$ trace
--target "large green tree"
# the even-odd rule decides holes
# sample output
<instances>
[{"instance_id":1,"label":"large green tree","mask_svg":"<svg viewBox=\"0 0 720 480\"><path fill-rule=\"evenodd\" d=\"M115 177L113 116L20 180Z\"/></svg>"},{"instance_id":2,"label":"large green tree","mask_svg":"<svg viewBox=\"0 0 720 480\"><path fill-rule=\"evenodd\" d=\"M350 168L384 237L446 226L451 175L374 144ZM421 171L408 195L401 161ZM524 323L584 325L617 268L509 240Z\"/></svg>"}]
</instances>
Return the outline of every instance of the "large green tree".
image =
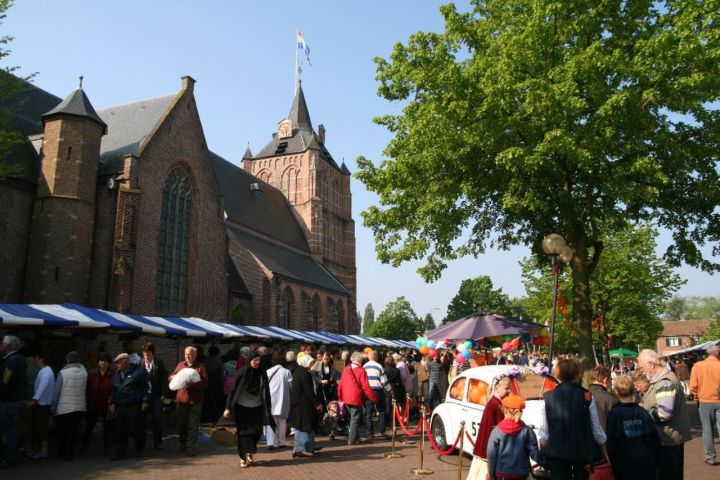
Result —
<instances>
[{"instance_id":1,"label":"large green tree","mask_svg":"<svg viewBox=\"0 0 720 480\"><path fill-rule=\"evenodd\" d=\"M423 323L423 331L427 331L431 330L435 328L435 322L434 318L431 313L427 313L422 323Z\"/></svg>"},{"instance_id":2,"label":"large green tree","mask_svg":"<svg viewBox=\"0 0 720 480\"><path fill-rule=\"evenodd\" d=\"M360 156L357 177L379 197L379 204L363 212L364 223L374 232L379 260L396 265L409 260L426 259L419 272L427 280L437 279L449 260L521 244L530 246L534 254L542 259L541 240L552 231L563 235L575 254L569 265L572 282L571 317L586 369L591 365L593 312L590 282L603 254L603 239L638 221L651 221L671 232L674 240L664 255L673 266L683 262L711 271L719 266L701 253L702 244L718 245L720 233L718 153L720 149L720 116L716 106L720 90L720 0L644 0L624 2L613 0L471 0L470 12L459 12L452 3L441 8L446 30L440 33L416 32L405 44L397 43L388 59L376 58L380 96L403 104L401 113L376 119L394 135L384 152L387 158L378 165Z\"/></svg>"},{"instance_id":3,"label":"large green tree","mask_svg":"<svg viewBox=\"0 0 720 480\"><path fill-rule=\"evenodd\" d=\"M593 337L598 353L605 353L610 343L633 348L638 344L645 347L653 346L662 329L660 317L667 299L684 283L668 263L656 256L656 231L646 226L636 228L631 228L602 239L605 249L590 283L591 296ZM528 296L524 305L542 324L550 320L552 313L553 296L552 273L547 260L539 265L536 259L527 259L522 263L523 279ZM571 290L564 288L572 282L570 272L565 272L560 281L562 298L556 323L556 336L558 351L573 351L577 350L576 329L562 305L569 305L571 301Z\"/></svg>"},{"instance_id":4,"label":"large green tree","mask_svg":"<svg viewBox=\"0 0 720 480\"><path fill-rule=\"evenodd\" d=\"M685 297L675 296L666 303L664 310L664 318L668 320L693 319L720 319L720 297L714 296L693 296Z\"/></svg>"},{"instance_id":5,"label":"large green tree","mask_svg":"<svg viewBox=\"0 0 720 480\"><path fill-rule=\"evenodd\" d=\"M480 276L473 279L466 279L462 281L458 292L452 299L447 308L447 313L443 323L451 322L470 314L477 312L492 313L503 315L511 315L512 311L512 305L509 296L504 293L501 288L495 289L490 276Z\"/></svg>"},{"instance_id":6,"label":"large green tree","mask_svg":"<svg viewBox=\"0 0 720 480\"><path fill-rule=\"evenodd\" d=\"M377 337L394 340L412 340L420 333L425 331L423 323L418 317L412 308L410 302L402 296L389 303L386 307L379 315L377 319L368 329L367 335L373 337Z\"/></svg>"},{"instance_id":7,"label":"large green tree","mask_svg":"<svg viewBox=\"0 0 720 480\"><path fill-rule=\"evenodd\" d=\"M711 321L704 333L700 341L703 342L716 340L720 339L720 318L716 318Z\"/></svg>"}]
</instances>

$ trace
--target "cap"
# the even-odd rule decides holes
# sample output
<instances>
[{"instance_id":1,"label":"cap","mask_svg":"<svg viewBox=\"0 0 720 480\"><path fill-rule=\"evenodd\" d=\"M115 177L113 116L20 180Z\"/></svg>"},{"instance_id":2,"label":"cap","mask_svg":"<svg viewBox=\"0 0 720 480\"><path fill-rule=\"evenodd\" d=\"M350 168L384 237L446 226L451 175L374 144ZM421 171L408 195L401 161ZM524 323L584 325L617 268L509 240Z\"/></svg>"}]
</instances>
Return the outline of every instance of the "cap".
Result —
<instances>
[{"instance_id":1,"label":"cap","mask_svg":"<svg viewBox=\"0 0 720 480\"><path fill-rule=\"evenodd\" d=\"M122 354L118 354L113 361L114 363L118 362L122 360L127 360L129 359L129 355L126 353L120 353Z\"/></svg>"},{"instance_id":2,"label":"cap","mask_svg":"<svg viewBox=\"0 0 720 480\"><path fill-rule=\"evenodd\" d=\"M520 396L511 392L509 395L502 400L502 407L520 410L522 410L525 408L525 400Z\"/></svg>"}]
</instances>

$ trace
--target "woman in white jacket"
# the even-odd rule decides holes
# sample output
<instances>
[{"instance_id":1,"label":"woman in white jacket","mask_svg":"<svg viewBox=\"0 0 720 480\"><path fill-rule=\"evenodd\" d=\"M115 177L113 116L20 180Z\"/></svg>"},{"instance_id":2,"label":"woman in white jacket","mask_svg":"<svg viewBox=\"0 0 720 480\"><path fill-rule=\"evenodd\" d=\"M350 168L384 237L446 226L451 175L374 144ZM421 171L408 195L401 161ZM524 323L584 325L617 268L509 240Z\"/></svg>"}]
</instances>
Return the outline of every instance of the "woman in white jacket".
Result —
<instances>
[{"instance_id":1,"label":"woman in white jacket","mask_svg":"<svg viewBox=\"0 0 720 480\"><path fill-rule=\"evenodd\" d=\"M84 366L80 362L80 356L78 352L72 351L66 357L67 364L59 373L56 381L53 402L53 413L56 417L59 456L68 460L73 460L81 421L86 410L86 396L87 372Z\"/></svg>"},{"instance_id":2,"label":"woman in white jacket","mask_svg":"<svg viewBox=\"0 0 720 480\"><path fill-rule=\"evenodd\" d=\"M288 369L284 368L281 364L281 357L278 351L273 353L272 360L273 366L267 372L269 384L272 408L271 406L271 412L276 424L275 430L267 425L266 432L267 444L269 450L285 447L285 437L287 421L290 413L290 392L292 385L292 375Z\"/></svg>"}]
</instances>

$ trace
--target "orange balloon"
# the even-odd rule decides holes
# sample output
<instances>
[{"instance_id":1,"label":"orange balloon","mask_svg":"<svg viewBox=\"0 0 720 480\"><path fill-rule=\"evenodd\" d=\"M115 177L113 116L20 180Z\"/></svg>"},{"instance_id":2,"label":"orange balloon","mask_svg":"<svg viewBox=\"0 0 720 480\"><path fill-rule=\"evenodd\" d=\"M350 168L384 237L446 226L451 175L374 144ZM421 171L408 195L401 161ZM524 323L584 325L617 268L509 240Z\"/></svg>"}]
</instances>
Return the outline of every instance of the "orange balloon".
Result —
<instances>
[{"instance_id":1,"label":"orange balloon","mask_svg":"<svg viewBox=\"0 0 720 480\"><path fill-rule=\"evenodd\" d=\"M427 345L424 345L420 347L419 351L422 355L426 355L428 354L430 349L429 348Z\"/></svg>"},{"instance_id":2,"label":"orange balloon","mask_svg":"<svg viewBox=\"0 0 720 480\"><path fill-rule=\"evenodd\" d=\"M487 394L488 385L484 382L479 381L471 387L469 394L469 398L472 403L480 404Z\"/></svg>"}]
</instances>

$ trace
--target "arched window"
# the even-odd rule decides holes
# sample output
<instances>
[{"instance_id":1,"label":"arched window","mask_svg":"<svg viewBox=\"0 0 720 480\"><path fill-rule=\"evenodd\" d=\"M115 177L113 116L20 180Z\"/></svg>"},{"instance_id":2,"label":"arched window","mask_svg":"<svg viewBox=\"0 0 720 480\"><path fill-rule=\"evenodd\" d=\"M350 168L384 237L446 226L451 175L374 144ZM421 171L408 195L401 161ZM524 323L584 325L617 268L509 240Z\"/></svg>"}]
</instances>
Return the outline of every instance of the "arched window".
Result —
<instances>
[{"instance_id":1,"label":"arched window","mask_svg":"<svg viewBox=\"0 0 720 480\"><path fill-rule=\"evenodd\" d=\"M192 187L189 178L183 168L175 168L166 179L162 195L162 207L160 219L160 224L156 283L156 298L155 307L158 312L181 314L185 312L187 301L188 269L190 232L192 213Z\"/></svg>"},{"instance_id":2,"label":"arched window","mask_svg":"<svg viewBox=\"0 0 720 480\"><path fill-rule=\"evenodd\" d=\"M329 324L325 327L331 332L339 333L338 329L339 321L339 313L337 304L329 297L327 300L327 308L329 319Z\"/></svg>"},{"instance_id":3,"label":"arched window","mask_svg":"<svg viewBox=\"0 0 720 480\"><path fill-rule=\"evenodd\" d=\"M246 312L244 306L239 304L232 310L231 317L231 323L236 324L241 324L245 323Z\"/></svg>"},{"instance_id":4,"label":"arched window","mask_svg":"<svg viewBox=\"0 0 720 480\"><path fill-rule=\"evenodd\" d=\"M310 312L310 331L318 331L320 321L321 313L321 302L319 297L316 293L312 299L311 307Z\"/></svg>"},{"instance_id":5,"label":"arched window","mask_svg":"<svg viewBox=\"0 0 720 480\"><path fill-rule=\"evenodd\" d=\"M283 328L290 328L293 314L294 306L294 296L292 292L289 287L283 290L280 297L279 314L279 326Z\"/></svg>"},{"instance_id":6,"label":"arched window","mask_svg":"<svg viewBox=\"0 0 720 480\"><path fill-rule=\"evenodd\" d=\"M263 171L258 172L257 177L261 180L267 183L270 183L271 179L271 175L270 171L266 170L261 170Z\"/></svg>"},{"instance_id":7,"label":"arched window","mask_svg":"<svg viewBox=\"0 0 720 480\"><path fill-rule=\"evenodd\" d=\"M281 179L281 189L290 203L293 204L297 203L298 179L299 170L293 166L289 166L283 173Z\"/></svg>"}]
</instances>

